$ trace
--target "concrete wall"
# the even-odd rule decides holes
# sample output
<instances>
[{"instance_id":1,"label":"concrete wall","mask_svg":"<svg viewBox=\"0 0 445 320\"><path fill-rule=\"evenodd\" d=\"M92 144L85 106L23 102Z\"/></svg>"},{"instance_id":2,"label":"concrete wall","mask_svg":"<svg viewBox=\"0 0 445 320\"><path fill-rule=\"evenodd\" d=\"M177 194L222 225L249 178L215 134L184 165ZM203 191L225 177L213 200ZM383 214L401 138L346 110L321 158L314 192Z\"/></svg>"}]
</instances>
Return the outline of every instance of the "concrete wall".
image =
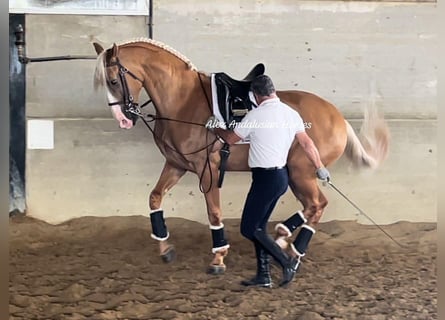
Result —
<instances>
[{"instance_id":1,"label":"concrete wall","mask_svg":"<svg viewBox=\"0 0 445 320\"><path fill-rule=\"evenodd\" d=\"M438 11L435 4L310 1L241 1L217 4L211 1L155 1L154 38L163 41L187 56L203 71L226 71L236 77L243 77L256 62L263 62L279 89L300 89L317 93L337 105L358 129L363 110L368 103L375 103L389 120L392 140L389 158L376 173L351 171L344 159L331 168L334 183L378 223L391 223L399 220L418 221L436 221L436 108ZM98 216L147 214L147 196L159 176L163 161L147 129L140 122L132 131L121 131L110 117L103 94L92 91L93 61L72 61L28 65L27 119L41 118L54 120L55 144L53 150L27 150L27 201L29 214L53 223L84 215ZM94 54L90 41L97 40L106 45L147 34L144 17L114 17L29 15L27 19L28 56L70 54ZM197 177L188 173L167 196L163 204L167 217L178 216L207 223L203 196L199 191ZM228 173L222 193L223 211L226 218L239 218L250 181L249 173ZM333 190L326 187L326 194L331 202L322 220L343 219L369 223L362 216ZM284 218L300 207L288 191L272 216L273 221Z\"/></svg>"}]
</instances>

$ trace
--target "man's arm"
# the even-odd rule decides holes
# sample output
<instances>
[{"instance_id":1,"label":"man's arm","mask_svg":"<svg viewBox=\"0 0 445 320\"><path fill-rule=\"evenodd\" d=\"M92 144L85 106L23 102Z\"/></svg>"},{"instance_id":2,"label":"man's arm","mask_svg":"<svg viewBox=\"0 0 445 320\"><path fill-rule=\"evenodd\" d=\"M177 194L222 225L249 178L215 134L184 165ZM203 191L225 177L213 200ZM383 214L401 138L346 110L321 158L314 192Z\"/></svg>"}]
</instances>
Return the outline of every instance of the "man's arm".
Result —
<instances>
[{"instance_id":1,"label":"man's arm","mask_svg":"<svg viewBox=\"0 0 445 320\"><path fill-rule=\"evenodd\" d=\"M232 131L233 130L227 130L223 128L222 129L218 123L218 121L214 115L213 115L207 120L206 125L206 127L215 134L218 138L222 138L224 141L230 145L234 144L239 141L243 139L243 136L248 136L250 128L236 128ZM249 114L247 114L242 121L243 122L248 120ZM235 130L241 130L241 133L235 133Z\"/></svg>"},{"instance_id":2,"label":"man's arm","mask_svg":"<svg viewBox=\"0 0 445 320\"><path fill-rule=\"evenodd\" d=\"M318 169L324 166L323 165L320 158L319 152L313 141L308 135L305 131L296 134L297 139L300 144L308 157L317 169Z\"/></svg>"},{"instance_id":3,"label":"man's arm","mask_svg":"<svg viewBox=\"0 0 445 320\"><path fill-rule=\"evenodd\" d=\"M216 135L220 137L227 143L231 145L241 140L241 136L240 138L237 134L230 130L226 130L218 127L219 128L214 128L213 131Z\"/></svg>"},{"instance_id":4,"label":"man's arm","mask_svg":"<svg viewBox=\"0 0 445 320\"><path fill-rule=\"evenodd\" d=\"M305 152L316 168L316 176L321 180L326 181L330 181L330 173L323 165L320 158L319 152L315 145L313 141L307 134L304 130L303 132L297 133L296 136L300 144Z\"/></svg>"},{"instance_id":5,"label":"man's arm","mask_svg":"<svg viewBox=\"0 0 445 320\"><path fill-rule=\"evenodd\" d=\"M308 157L312 162L316 168L316 176L321 180L326 181L330 181L330 174L328 170L324 167L321 161L319 152L315 145L313 141L307 134L304 130L303 132L297 133L296 137Z\"/></svg>"}]
</instances>

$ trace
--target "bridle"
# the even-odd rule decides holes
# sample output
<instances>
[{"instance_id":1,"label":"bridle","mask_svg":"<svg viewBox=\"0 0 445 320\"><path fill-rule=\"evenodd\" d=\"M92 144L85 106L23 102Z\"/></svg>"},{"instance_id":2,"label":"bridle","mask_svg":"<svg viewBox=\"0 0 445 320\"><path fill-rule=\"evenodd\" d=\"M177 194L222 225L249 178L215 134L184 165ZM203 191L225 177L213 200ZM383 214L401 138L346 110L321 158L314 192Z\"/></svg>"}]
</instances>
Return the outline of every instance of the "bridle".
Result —
<instances>
[{"instance_id":1,"label":"bridle","mask_svg":"<svg viewBox=\"0 0 445 320\"><path fill-rule=\"evenodd\" d=\"M108 106L120 105L122 111L128 119L130 117L134 125L138 117L140 118L153 135L154 139L162 143L168 149L177 153L183 157L201 152L202 151L206 150L206 162L200 176L200 182L199 186L201 192L206 193L210 191L213 183L213 178L212 171L210 167L210 156L209 147L212 147L219 139L217 136L213 141L198 149L192 152L184 153L177 150L165 142L157 136L153 128L148 123L157 120L164 120L205 127L205 124L182 120L163 117L158 117L152 114L142 114L141 109L147 105L154 102L150 99L140 106L134 99L129 89L126 77L127 74L142 84L145 82L128 69L122 65L117 56L114 62L105 64L105 68L116 66L118 67L118 74L122 89L122 100L108 103ZM202 187L202 180L207 167L209 168L210 178L209 187L205 192ZM213 114L209 98L203 84L200 73L197 72L201 87L205 95L210 112ZM113 79L109 82L113 85L117 84L117 79ZM206 141L208 141L208 129L206 132Z\"/></svg>"},{"instance_id":2,"label":"bridle","mask_svg":"<svg viewBox=\"0 0 445 320\"><path fill-rule=\"evenodd\" d=\"M122 101L119 101L108 103L108 106L121 105L122 111L125 115L132 114L140 116L141 112L138 103L134 101L134 98L129 90L128 83L126 78L126 74L130 75L133 78L138 81L142 84L145 82L137 76L132 72L122 65L116 56L116 61L110 63L106 65L107 69L109 67L118 66L118 74L122 89ZM111 82L112 85L117 84L117 79L112 79ZM140 107L142 107L150 103L152 101L150 100Z\"/></svg>"},{"instance_id":3,"label":"bridle","mask_svg":"<svg viewBox=\"0 0 445 320\"><path fill-rule=\"evenodd\" d=\"M205 124L194 122L163 117L158 117L152 114L143 114L141 111L142 108L154 102L150 99L144 103L139 107L138 103L134 101L134 97L131 95L126 77L126 74L130 75L133 78L143 84L144 82L132 72L121 64L118 58L116 58L116 61L108 64L106 64L106 68L110 67L117 66L119 71L119 79L121 83L123 99L119 101L108 103L108 106L121 105L122 107L122 111L125 115L132 114L137 116L144 120L148 120L150 122L157 120L165 120L182 123L200 126L205 127ZM204 93L205 94L210 111L212 111L210 105L210 101L204 89L201 77L198 72L198 76ZM112 85L117 84L117 79L112 79L111 81Z\"/></svg>"}]
</instances>

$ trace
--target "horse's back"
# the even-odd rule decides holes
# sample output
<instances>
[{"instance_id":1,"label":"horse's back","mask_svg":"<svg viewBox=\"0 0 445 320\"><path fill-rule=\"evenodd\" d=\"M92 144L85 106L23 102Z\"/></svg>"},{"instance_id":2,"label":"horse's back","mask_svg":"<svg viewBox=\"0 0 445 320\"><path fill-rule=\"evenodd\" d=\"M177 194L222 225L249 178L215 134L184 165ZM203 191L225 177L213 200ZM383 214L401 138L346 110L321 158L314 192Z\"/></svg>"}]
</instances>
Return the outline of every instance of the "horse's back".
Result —
<instances>
[{"instance_id":1,"label":"horse's back","mask_svg":"<svg viewBox=\"0 0 445 320\"><path fill-rule=\"evenodd\" d=\"M318 116L322 114L323 119L331 119L331 121L343 121L344 119L342 115L338 109L332 104L326 100L314 94L309 92L293 90L287 91L276 91L281 100L282 101L298 111L303 118L312 118L314 114Z\"/></svg>"},{"instance_id":2,"label":"horse's back","mask_svg":"<svg viewBox=\"0 0 445 320\"><path fill-rule=\"evenodd\" d=\"M278 91L277 94L282 101L298 111L305 123L306 131L313 140L319 150L323 163L327 165L337 160L343 153L346 145L347 137L346 124L343 116L335 106L326 100L312 93L303 91L290 90L288 91ZM298 151L298 146L295 142L290 152L297 152L299 157L303 152Z\"/></svg>"}]
</instances>

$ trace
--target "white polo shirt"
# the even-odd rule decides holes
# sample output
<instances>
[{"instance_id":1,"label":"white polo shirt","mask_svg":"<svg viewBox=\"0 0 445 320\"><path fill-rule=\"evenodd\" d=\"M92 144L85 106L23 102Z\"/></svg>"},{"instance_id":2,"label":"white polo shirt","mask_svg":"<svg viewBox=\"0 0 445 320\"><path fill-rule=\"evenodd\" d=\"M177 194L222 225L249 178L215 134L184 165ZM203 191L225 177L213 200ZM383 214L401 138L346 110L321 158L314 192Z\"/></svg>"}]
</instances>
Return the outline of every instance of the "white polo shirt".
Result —
<instances>
[{"instance_id":1,"label":"white polo shirt","mask_svg":"<svg viewBox=\"0 0 445 320\"><path fill-rule=\"evenodd\" d=\"M264 101L256 108L250 111L234 129L235 133L244 140L249 139L250 141L248 164L250 168L259 167L266 168L286 165L289 150L296 133L305 131L304 123L299 113L287 105L281 102L279 98L273 98Z\"/></svg>"}]
</instances>

